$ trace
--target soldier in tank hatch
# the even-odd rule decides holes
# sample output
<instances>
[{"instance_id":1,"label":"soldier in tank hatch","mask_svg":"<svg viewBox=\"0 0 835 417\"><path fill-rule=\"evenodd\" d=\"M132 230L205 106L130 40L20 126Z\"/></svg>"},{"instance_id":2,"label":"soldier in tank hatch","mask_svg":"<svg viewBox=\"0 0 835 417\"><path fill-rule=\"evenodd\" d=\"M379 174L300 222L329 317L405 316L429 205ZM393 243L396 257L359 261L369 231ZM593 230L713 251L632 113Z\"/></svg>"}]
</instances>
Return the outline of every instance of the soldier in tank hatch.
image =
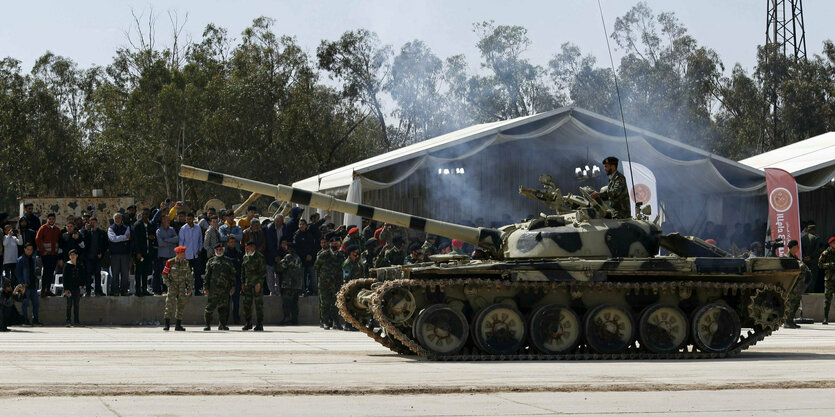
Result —
<instances>
[{"instance_id":1,"label":"soldier in tank hatch","mask_svg":"<svg viewBox=\"0 0 835 417\"><path fill-rule=\"evenodd\" d=\"M619 160L615 157L611 156L603 160L604 169L609 178L609 182L607 186L602 188L600 192L595 192L591 194L591 198L601 198L608 202L613 212L613 217L617 219L627 219L631 217L630 200L628 194L628 186L624 175L617 170Z\"/></svg>"}]
</instances>

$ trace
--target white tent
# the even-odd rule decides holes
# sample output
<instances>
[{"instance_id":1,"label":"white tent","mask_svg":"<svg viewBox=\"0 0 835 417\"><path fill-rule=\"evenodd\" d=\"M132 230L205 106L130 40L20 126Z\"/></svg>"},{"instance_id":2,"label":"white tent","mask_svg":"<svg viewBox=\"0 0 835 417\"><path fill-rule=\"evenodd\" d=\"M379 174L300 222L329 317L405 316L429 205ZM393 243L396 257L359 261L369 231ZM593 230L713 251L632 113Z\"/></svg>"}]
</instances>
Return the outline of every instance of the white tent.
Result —
<instances>
[{"instance_id":1,"label":"white tent","mask_svg":"<svg viewBox=\"0 0 835 417\"><path fill-rule=\"evenodd\" d=\"M829 132L801 141L758 155L739 161L741 163L759 170L766 168L780 168L792 174L797 179L799 191L803 192L817 189L825 185L835 177L835 132Z\"/></svg>"},{"instance_id":2,"label":"white tent","mask_svg":"<svg viewBox=\"0 0 835 417\"><path fill-rule=\"evenodd\" d=\"M386 153L296 182L293 186L309 190L345 195L349 186L358 177L364 191L384 189L404 181L420 169L468 159L491 147L514 142L528 141L556 161L569 155L574 159L587 156L589 160L598 162L608 155L616 155L625 161L627 157L621 122L575 107L567 107L544 113L498 122L475 125ZM750 195L764 192L764 178L761 171L642 129L627 125L632 160L664 174L665 179L662 185L687 184L689 189L714 194L734 193ZM511 153L506 156L512 159L513 148L507 148ZM526 163L513 160L509 163Z\"/></svg>"}]
</instances>

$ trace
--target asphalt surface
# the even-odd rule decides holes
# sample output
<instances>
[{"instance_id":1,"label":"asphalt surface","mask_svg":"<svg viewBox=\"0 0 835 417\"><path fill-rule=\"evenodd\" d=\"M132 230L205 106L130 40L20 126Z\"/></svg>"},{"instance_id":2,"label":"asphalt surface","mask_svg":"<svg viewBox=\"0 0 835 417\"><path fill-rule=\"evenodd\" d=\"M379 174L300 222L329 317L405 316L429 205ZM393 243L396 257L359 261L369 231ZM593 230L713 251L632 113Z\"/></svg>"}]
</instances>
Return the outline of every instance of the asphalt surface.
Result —
<instances>
[{"instance_id":1,"label":"asphalt surface","mask_svg":"<svg viewBox=\"0 0 835 417\"><path fill-rule=\"evenodd\" d=\"M267 327L267 332L204 332L193 326L186 332L163 332L160 327L48 327L20 328L0 335L7 362L0 367L0 410L15 410L11 415L131 416L136 415L228 415L231 410L246 410L246 415L307 415L606 415L621 414L718 415L835 415L835 326L807 325L797 330L782 329L737 357L721 360L649 361L491 362L439 363L395 355L358 332L326 331L316 327Z\"/></svg>"}]
</instances>

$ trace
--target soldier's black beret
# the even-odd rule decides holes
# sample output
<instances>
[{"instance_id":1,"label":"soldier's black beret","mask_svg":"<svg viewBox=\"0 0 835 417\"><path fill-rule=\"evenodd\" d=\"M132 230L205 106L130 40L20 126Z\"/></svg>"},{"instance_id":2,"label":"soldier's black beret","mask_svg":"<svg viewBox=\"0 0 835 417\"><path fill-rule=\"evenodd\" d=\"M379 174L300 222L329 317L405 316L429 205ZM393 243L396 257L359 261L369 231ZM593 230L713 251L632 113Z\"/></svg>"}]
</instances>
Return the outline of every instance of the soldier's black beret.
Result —
<instances>
[{"instance_id":1,"label":"soldier's black beret","mask_svg":"<svg viewBox=\"0 0 835 417\"><path fill-rule=\"evenodd\" d=\"M251 241L246 242L245 246L256 245L256 242L253 240L249 240Z\"/></svg>"},{"instance_id":2,"label":"soldier's black beret","mask_svg":"<svg viewBox=\"0 0 835 417\"><path fill-rule=\"evenodd\" d=\"M356 245L351 245L346 248L346 252L349 253L356 251L358 251L360 248Z\"/></svg>"},{"instance_id":3,"label":"soldier's black beret","mask_svg":"<svg viewBox=\"0 0 835 417\"><path fill-rule=\"evenodd\" d=\"M412 243L409 248L410 252L414 251L418 251L421 250L422 246L418 243Z\"/></svg>"},{"instance_id":4,"label":"soldier's black beret","mask_svg":"<svg viewBox=\"0 0 835 417\"><path fill-rule=\"evenodd\" d=\"M378 240L378 239L371 237L373 238L369 238L365 243L365 247L368 248L373 248L377 246Z\"/></svg>"},{"instance_id":5,"label":"soldier's black beret","mask_svg":"<svg viewBox=\"0 0 835 417\"><path fill-rule=\"evenodd\" d=\"M617 165L619 161L618 157L610 156L604 159L602 163L604 164L608 164Z\"/></svg>"},{"instance_id":6,"label":"soldier's black beret","mask_svg":"<svg viewBox=\"0 0 835 417\"><path fill-rule=\"evenodd\" d=\"M286 244L288 248L295 249L296 247L296 245L291 241L287 240L286 242L287 242Z\"/></svg>"},{"instance_id":7,"label":"soldier's black beret","mask_svg":"<svg viewBox=\"0 0 835 417\"><path fill-rule=\"evenodd\" d=\"M257 209L255 205L249 205L246 210L247 211L256 211Z\"/></svg>"},{"instance_id":8,"label":"soldier's black beret","mask_svg":"<svg viewBox=\"0 0 835 417\"><path fill-rule=\"evenodd\" d=\"M440 244L439 249L440 250L442 250L450 246L451 244L452 243L448 241L444 241L444 242Z\"/></svg>"},{"instance_id":9,"label":"soldier's black beret","mask_svg":"<svg viewBox=\"0 0 835 417\"><path fill-rule=\"evenodd\" d=\"M790 249L799 244L797 240L791 240L790 242L789 240L787 247Z\"/></svg>"}]
</instances>

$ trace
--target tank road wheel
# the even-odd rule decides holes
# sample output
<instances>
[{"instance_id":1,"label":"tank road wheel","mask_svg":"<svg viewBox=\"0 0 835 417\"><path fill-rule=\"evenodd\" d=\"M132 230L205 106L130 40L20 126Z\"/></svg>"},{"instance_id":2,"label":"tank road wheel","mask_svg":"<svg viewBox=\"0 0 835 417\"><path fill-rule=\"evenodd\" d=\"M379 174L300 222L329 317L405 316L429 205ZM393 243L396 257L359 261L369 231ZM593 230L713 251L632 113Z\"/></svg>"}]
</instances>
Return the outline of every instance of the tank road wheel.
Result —
<instances>
[{"instance_id":1,"label":"tank road wheel","mask_svg":"<svg viewBox=\"0 0 835 417\"><path fill-rule=\"evenodd\" d=\"M629 346L634 337L634 326L631 314L625 308L610 304L602 304L591 310L585 317L585 329L586 341L591 348L599 353L608 354L621 352Z\"/></svg>"},{"instance_id":2,"label":"tank road wheel","mask_svg":"<svg viewBox=\"0 0 835 417\"><path fill-rule=\"evenodd\" d=\"M477 316L474 322L473 335L477 346L487 353L494 355L507 355L515 353L523 346L526 339L525 321L519 311L511 305L499 303L484 308Z\"/></svg>"},{"instance_id":3,"label":"tank road wheel","mask_svg":"<svg viewBox=\"0 0 835 417\"><path fill-rule=\"evenodd\" d=\"M667 353L676 351L687 341L688 331L687 317L679 308L671 305L657 304L653 304L644 310L639 321L639 337L642 345L650 351L654 353Z\"/></svg>"},{"instance_id":4,"label":"tank road wheel","mask_svg":"<svg viewBox=\"0 0 835 417\"><path fill-rule=\"evenodd\" d=\"M575 312L570 308L557 304L549 304L538 307L531 316L530 325L530 341L535 348L545 354L559 354L568 352L574 349L578 344L582 330L579 318Z\"/></svg>"},{"instance_id":5,"label":"tank road wheel","mask_svg":"<svg viewBox=\"0 0 835 417\"><path fill-rule=\"evenodd\" d=\"M465 344L469 333L469 326L465 317L461 312L445 304L434 304L420 312L413 326L413 335L421 345L431 353L437 355L449 355L457 353Z\"/></svg>"},{"instance_id":6,"label":"tank road wheel","mask_svg":"<svg viewBox=\"0 0 835 417\"><path fill-rule=\"evenodd\" d=\"M383 302L383 313L385 317L395 324L400 324L405 322L413 316L417 307L414 295L407 288L396 288L386 293Z\"/></svg>"},{"instance_id":7,"label":"tank road wheel","mask_svg":"<svg viewBox=\"0 0 835 417\"><path fill-rule=\"evenodd\" d=\"M776 330L782 322L786 313L783 299L777 292L758 289L755 294L751 296L751 300L748 306L748 314L754 321L758 325L766 329Z\"/></svg>"},{"instance_id":8,"label":"tank road wheel","mask_svg":"<svg viewBox=\"0 0 835 417\"><path fill-rule=\"evenodd\" d=\"M693 336L694 345L703 351L708 352L719 353L727 351L736 343L739 338L741 329L739 317L735 311L727 305L716 303L703 306L694 313L691 322L691 332Z\"/></svg>"}]
</instances>

